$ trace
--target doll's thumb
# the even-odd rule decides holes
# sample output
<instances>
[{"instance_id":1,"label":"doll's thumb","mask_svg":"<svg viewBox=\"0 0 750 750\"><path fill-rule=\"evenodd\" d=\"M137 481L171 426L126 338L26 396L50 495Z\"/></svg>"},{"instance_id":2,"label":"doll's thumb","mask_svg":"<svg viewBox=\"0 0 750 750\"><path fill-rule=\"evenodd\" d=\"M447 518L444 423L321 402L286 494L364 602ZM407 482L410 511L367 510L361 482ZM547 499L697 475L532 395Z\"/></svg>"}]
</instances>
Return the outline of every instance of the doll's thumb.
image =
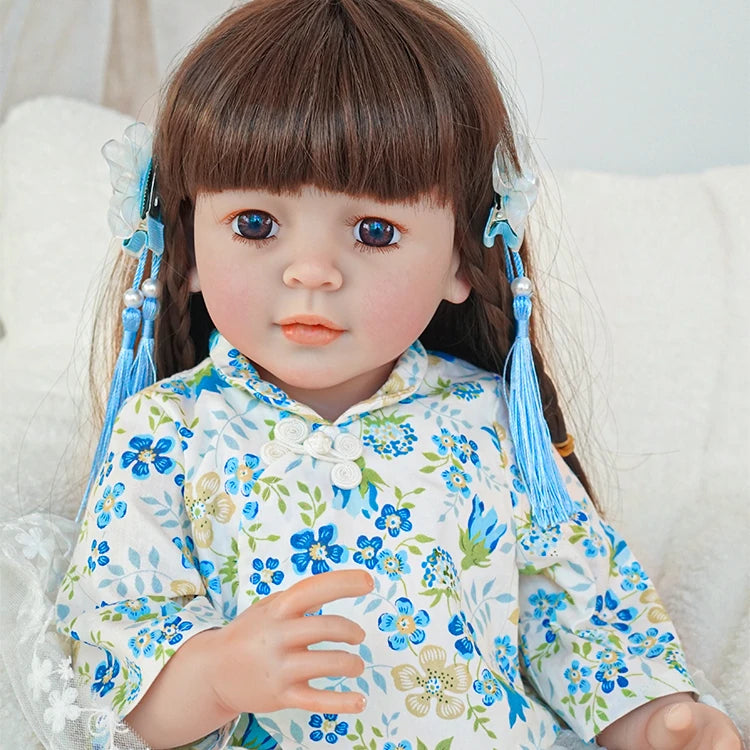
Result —
<instances>
[{"instance_id":1,"label":"doll's thumb","mask_svg":"<svg viewBox=\"0 0 750 750\"><path fill-rule=\"evenodd\" d=\"M687 703L674 703L655 713L649 720L646 726L645 731L648 747L654 750L680 750L685 747L694 730L692 711Z\"/></svg>"}]
</instances>

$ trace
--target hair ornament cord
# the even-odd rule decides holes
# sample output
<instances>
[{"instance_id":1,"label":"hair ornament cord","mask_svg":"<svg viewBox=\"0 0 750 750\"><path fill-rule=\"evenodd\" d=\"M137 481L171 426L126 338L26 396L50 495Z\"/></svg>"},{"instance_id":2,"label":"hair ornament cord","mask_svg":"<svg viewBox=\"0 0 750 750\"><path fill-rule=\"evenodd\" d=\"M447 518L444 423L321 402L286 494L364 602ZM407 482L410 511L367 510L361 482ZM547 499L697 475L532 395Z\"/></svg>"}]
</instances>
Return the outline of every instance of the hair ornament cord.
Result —
<instances>
[{"instance_id":1,"label":"hair ornament cord","mask_svg":"<svg viewBox=\"0 0 750 750\"><path fill-rule=\"evenodd\" d=\"M114 238L120 239L123 252L138 259L131 287L124 292L122 317L123 335L120 352L117 359L106 407L104 422L93 460L86 488L75 521L79 522L93 483L103 463L115 420L123 403L128 397L156 381L156 369L154 361L154 322L159 310L158 301L159 289L158 274L164 247L164 231L156 185L156 174L152 159L152 134L144 123L138 122L127 126L122 141L110 140L100 149L109 167L113 190L108 213L108 222ZM150 256L150 278L142 279Z\"/></svg>"},{"instance_id":2,"label":"hair ornament cord","mask_svg":"<svg viewBox=\"0 0 750 750\"><path fill-rule=\"evenodd\" d=\"M492 248L498 235L503 239L506 272L513 296L513 309L516 322L516 336L507 356L503 372L503 390L509 413L509 427L514 442L519 469L526 485L534 521L544 529L563 522L573 514L574 507L555 462L551 437L543 411L529 333L529 322L532 306L533 283L525 275L520 252L528 215L538 196L537 178L529 168L530 146L524 138L517 147L521 165L520 174L506 157L501 143L496 147L493 161L492 178L495 195L485 226L483 241L486 248ZM572 452L572 446L565 445L568 453ZM510 379L506 375L510 366Z\"/></svg>"}]
</instances>

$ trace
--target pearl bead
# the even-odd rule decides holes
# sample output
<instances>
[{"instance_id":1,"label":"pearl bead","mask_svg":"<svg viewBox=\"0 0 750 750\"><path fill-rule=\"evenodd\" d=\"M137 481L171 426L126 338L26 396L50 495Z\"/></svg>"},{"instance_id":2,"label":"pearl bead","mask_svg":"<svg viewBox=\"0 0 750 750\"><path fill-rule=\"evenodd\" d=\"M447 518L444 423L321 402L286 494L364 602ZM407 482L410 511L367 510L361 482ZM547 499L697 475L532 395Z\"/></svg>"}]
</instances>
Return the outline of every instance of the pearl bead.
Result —
<instances>
[{"instance_id":1,"label":"pearl bead","mask_svg":"<svg viewBox=\"0 0 750 750\"><path fill-rule=\"evenodd\" d=\"M129 308L138 308L142 305L144 298L142 293L139 289L131 288L126 290L123 296L125 306Z\"/></svg>"},{"instance_id":2,"label":"pearl bead","mask_svg":"<svg viewBox=\"0 0 750 750\"><path fill-rule=\"evenodd\" d=\"M531 280L524 275L513 280L511 284L511 290L514 296L514 297L521 296L530 296L533 288Z\"/></svg>"},{"instance_id":3,"label":"pearl bead","mask_svg":"<svg viewBox=\"0 0 750 750\"><path fill-rule=\"evenodd\" d=\"M149 278L144 280L141 286L142 291L146 298L157 298L159 295L161 286L158 280Z\"/></svg>"}]
</instances>

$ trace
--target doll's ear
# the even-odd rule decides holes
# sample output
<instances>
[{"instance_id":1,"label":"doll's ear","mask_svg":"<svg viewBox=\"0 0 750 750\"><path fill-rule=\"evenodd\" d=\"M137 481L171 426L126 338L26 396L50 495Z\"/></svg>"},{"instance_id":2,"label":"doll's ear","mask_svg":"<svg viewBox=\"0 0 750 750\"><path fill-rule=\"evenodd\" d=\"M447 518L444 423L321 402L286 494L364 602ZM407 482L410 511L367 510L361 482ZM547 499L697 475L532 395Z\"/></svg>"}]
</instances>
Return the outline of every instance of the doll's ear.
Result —
<instances>
[{"instance_id":1,"label":"doll's ear","mask_svg":"<svg viewBox=\"0 0 750 750\"><path fill-rule=\"evenodd\" d=\"M463 303L468 297L471 291L471 287L460 268L460 255L457 249L454 252L449 274L446 280L444 299L450 302L457 304Z\"/></svg>"},{"instance_id":2,"label":"doll's ear","mask_svg":"<svg viewBox=\"0 0 750 750\"><path fill-rule=\"evenodd\" d=\"M188 283L190 293L196 293L201 291L201 287L197 269L198 268L194 267L189 271Z\"/></svg>"}]
</instances>

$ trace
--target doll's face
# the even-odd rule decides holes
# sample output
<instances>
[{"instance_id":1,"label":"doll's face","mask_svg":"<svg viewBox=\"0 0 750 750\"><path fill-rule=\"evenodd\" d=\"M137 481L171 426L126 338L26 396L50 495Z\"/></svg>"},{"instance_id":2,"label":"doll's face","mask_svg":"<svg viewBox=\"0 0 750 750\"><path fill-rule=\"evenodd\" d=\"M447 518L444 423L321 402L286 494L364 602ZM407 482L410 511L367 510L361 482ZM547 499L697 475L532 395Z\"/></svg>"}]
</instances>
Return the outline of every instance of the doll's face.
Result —
<instances>
[{"instance_id":1,"label":"doll's face","mask_svg":"<svg viewBox=\"0 0 750 750\"><path fill-rule=\"evenodd\" d=\"M466 299L471 288L458 275L459 256L453 246L454 216L450 208L438 207L425 198L420 204L386 203L324 191L308 186L293 196L246 190L199 194L195 206L194 231L197 276L208 310L219 331L256 365L260 375L331 421L356 402L369 398L387 379L395 360L424 331L442 298L458 304Z\"/></svg>"}]
</instances>

